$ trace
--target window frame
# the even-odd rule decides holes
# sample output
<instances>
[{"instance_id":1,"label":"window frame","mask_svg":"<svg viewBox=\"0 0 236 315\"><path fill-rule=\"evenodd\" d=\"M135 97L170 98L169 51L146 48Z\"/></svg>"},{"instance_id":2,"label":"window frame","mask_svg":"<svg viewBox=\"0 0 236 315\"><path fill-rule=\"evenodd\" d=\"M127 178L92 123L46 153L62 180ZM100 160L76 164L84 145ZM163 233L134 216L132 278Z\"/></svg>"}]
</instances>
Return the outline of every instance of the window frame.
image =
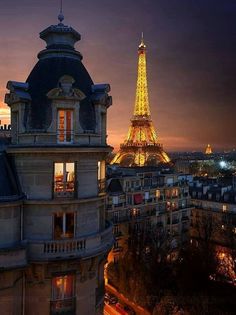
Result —
<instances>
[{"instance_id":1,"label":"window frame","mask_svg":"<svg viewBox=\"0 0 236 315\"><path fill-rule=\"evenodd\" d=\"M70 144L74 143L74 109L68 108L58 108L57 111L57 143L60 144ZM61 129L60 126L60 112L63 111L64 111L64 119L63 123L64 129ZM71 112L71 116L70 120L71 122L70 129L68 129L67 122L67 117L66 112ZM67 137L69 133L71 140L69 141L67 141ZM63 141L60 140L60 136L63 136Z\"/></svg>"},{"instance_id":2,"label":"window frame","mask_svg":"<svg viewBox=\"0 0 236 315\"><path fill-rule=\"evenodd\" d=\"M77 165L76 161L71 161L73 162L68 161L64 162L65 161L54 161L53 164L53 185L52 189L53 197L75 197L77 194L77 182L76 178L77 172ZM55 173L56 171L56 164L63 164L63 172L62 176L63 178L61 182L63 186L62 190L56 190L56 183L61 181L58 180L57 182ZM73 181L67 181L66 178L67 173L66 166L68 164L74 164L74 176ZM73 183L73 189L74 190L70 191L65 188L67 187L67 183ZM65 195L68 194L68 196Z\"/></svg>"},{"instance_id":3,"label":"window frame","mask_svg":"<svg viewBox=\"0 0 236 315\"><path fill-rule=\"evenodd\" d=\"M75 239L76 231L76 212L74 211L75 212L58 211L59 212L54 212L52 215L52 234L53 240L73 239L74 237ZM56 238L55 235L55 215L58 214L63 214L62 233L60 238ZM71 237L67 237L66 234L66 215L68 214L73 214L73 219L74 223L73 230L73 236Z\"/></svg>"}]
</instances>

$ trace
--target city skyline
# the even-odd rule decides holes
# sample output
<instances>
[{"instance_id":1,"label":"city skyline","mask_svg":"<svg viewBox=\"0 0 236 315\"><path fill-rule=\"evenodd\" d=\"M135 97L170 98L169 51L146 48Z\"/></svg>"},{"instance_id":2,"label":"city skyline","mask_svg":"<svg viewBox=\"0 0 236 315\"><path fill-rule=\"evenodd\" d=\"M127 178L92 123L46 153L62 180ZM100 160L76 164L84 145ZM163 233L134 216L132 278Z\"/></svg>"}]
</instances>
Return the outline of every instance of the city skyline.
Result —
<instances>
[{"instance_id":1,"label":"city skyline","mask_svg":"<svg viewBox=\"0 0 236 315\"><path fill-rule=\"evenodd\" d=\"M81 33L82 39L77 46L84 56L84 64L96 80L95 84L103 81L111 83L113 101L114 105L108 114L108 141L116 150L126 135L134 107L137 72L137 48L143 30L148 51L147 61L150 102L152 118L160 140L168 151L183 150L204 150L208 142L212 145L213 151L235 147L234 132L234 116L236 112L234 105L236 93L234 87L236 75L235 62L236 43L234 38L236 6L232 1L197 1L173 1L170 5L162 1L149 0L127 1L120 0L119 3L111 3L107 0L79 2L74 0L68 0L64 5L65 23L72 26ZM5 91L6 81L13 79L25 81L29 72L36 60L35 55L45 47L37 34L49 25L57 23L57 16L59 9L59 1L22 0L20 4L14 0L2 0L0 6L1 39L0 64L1 73L0 82L0 114L2 122L6 122L8 108L3 104Z\"/></svg>"}]
</instances>

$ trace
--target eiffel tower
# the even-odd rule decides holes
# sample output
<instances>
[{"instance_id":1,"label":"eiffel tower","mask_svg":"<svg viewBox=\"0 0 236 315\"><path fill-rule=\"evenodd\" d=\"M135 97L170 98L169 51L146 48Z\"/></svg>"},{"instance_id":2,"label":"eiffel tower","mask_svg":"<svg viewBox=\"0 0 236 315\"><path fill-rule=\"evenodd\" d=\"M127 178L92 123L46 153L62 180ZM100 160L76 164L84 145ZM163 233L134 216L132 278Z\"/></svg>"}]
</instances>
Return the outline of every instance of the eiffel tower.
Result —
<instances>
[{"instance_id":1,"label":"eiffel tower","mask_svg":"<svg viewBox=\"0 0 236 315\"><path fill-rule=\"evenodd\" d=\"M166 163L170 162L168 155L164 152L162 144L160 144L151 119L148 94L146 63L146 46L144 42L143 34L138 50L138 74L136 92L136 97L133 116L131 120L131 124L129 128L128 134L124 142L120 145L120 149L111 162L111 164L119 164L122 166L148 166L146 165L154 166L160 163Z\"/></svg>"}]
</instances>

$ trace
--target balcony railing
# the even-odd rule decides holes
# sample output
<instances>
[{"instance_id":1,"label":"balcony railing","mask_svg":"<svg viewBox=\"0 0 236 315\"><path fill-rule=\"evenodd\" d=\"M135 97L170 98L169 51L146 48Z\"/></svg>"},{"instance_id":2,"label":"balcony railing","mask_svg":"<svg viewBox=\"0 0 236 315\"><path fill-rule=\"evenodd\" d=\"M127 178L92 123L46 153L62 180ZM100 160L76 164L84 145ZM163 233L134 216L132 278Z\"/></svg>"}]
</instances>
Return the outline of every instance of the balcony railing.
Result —
<instances>
[{"instance_id":1,"label":"balcony railing","mask_svg":"<svg viewBox=\"0 0 236 315\"><path fill-rule=\"evenodd\" d=\"M33 240L29 242L29 249L28 253L31 260L43 260L71 258L83 257L92 256L95 254L102 252L107 251L112 247L114 240L112 230L113 228L111 224L109 224L104 231L92 234L86 237L79 238L58 240L38 241Z\"/></svg>"},{"instance_id":2,"label":"balcony railing","mask_svg":"<svg viewBox=\"0 0 236 315\"><path fill-rule=\"evenodd\" d=\"M179 223L179 219L172 219L172 224L178 224Z\"/></svg>"},{"instance_id":3,"label":"balcony railing","mask_svg":"<svg viewBox=\"0 0 236 315\"><path fill-rule=\"evenodd\" d=\"M57 181L53 182L53 196L57 198L74 198L76 194L77 182L75 181Z\"/></svg>"},{"instance_id":4,"label":"balcony railing","mask_svg":"<svg viewBox=\"0 0 236 315\"><path fill-rule=\"evenodd\" d=\"M57 143L62 144L69 144L73 143L74 139L74 134L73 130L69 129L58 129L57 132Z\"/></svg>"},{"instance_id":5,"label":"balcony railing","mask_svg":"<svg viewBox=\"0 0 236 315\"><path fill-rule=\"evenodd\" d=\"M182 221L189 221L189 217L187 216L182 216Z\"/></svg>"},{"instance_id":6,"label":"balcony railing","mask_svg":"<svg viewBox=\"0 0 236 315\"><path fill-rule=\"evenodd\" d=\"M61 300L55 300L50 302L50 315L75 315L76 313L76 298L74 297L70 298L69 298Z\"/></svg>"},{"instance_id":7,"label":"balcony railing","mask_svg":"<svg viewBox=\"0 0 236 315\"><path fill-rule=\"evenodd\" d=\"M65 240L49 241L44 243L44 253L51 254L57 254L64 253L77 252L84 251L86 247L86 241L85 239L83 240Z\"/></svg>"}]
</instances>

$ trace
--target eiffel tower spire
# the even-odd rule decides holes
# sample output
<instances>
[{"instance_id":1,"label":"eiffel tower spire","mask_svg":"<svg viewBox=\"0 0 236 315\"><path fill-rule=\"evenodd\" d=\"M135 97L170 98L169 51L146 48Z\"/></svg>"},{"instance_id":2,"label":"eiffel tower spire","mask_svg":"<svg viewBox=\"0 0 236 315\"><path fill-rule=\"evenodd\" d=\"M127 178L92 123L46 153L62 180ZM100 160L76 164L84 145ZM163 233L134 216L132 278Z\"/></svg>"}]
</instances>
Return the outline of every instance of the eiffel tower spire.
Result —
<instances>
[{"instance_id":1,"label":"eiffel tower spire","mask_svg":"<svg viewBox=\"0 0 236 315\"><path fill-rule=\"evenodd\" d=\"M131 124L129 128L128 134L123 144L121 144L120 149L110 164L119 164L125 166L133 166L156 165L160 162L167 163L171 160L164 151L162 146L159 142L151 118L148 93L147 75L146 64L146 46L144 42L144 37L142 32L141 42L138 48L138 72L135 103L133 116L131 120Z\"/></svg>"},{"instance_id":2,"label":"eiffel tower spire","mask_svg":"<svg viewBox=\"0 0 236 315\"><path fill-rule=\"evenodd\" d=\"M149 117L150 115L149 101L148 94L147 80L146 65L146 46L144 42L144 37L142 32L141 42L138 49L138 75L136 91L136 97L134 111L134 116L139 116L143 117L144 116Z\"/></svg>"}]
</instances>

